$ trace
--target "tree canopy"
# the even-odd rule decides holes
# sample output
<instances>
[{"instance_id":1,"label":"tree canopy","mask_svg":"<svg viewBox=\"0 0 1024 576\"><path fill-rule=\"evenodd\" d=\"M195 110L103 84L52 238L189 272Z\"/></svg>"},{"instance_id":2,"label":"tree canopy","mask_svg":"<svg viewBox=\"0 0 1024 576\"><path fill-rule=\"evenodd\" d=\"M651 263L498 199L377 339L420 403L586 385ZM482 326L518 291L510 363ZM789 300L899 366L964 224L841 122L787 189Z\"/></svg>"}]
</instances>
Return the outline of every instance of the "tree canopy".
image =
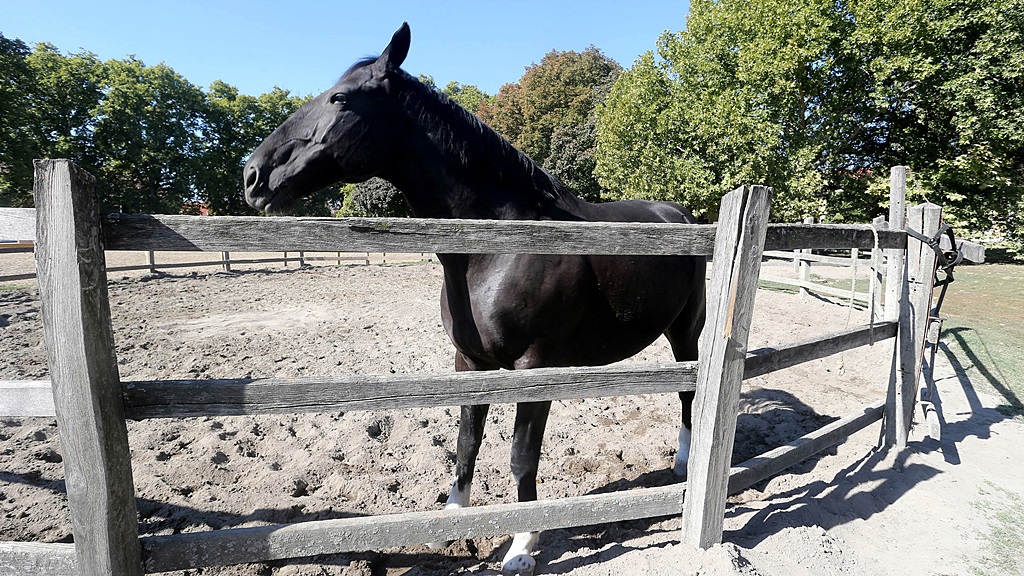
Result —
<instances>
[{"instance_id":1,"label":"tree canopy","mask_svg":"<svg viewBox=\"0 0 1024 576\"><path fill-rule=\"evenodd\" d=\"M134 57L103 62L89 52L63 54L52 44L40 43L29 49L23 42L0 37L0 204L15 206L32 206L32 158L71 158L97 177L97 187L104 209L131 212L176 213L202 202L215 214L255 213L245 204L241 185L243 162L259 142L307 99L278 88L257 97L241 95L236 88L218 80L205 92L163 63L151 67ZM315 194L298 206L297 213L328 215L341 203L336 191Z\"/></svg>"},{"instance_id":2,"label":"tree canopy","mask_svg":"<svg viewBox=\"0 0 1024 576\"><path fill-rule=\"evenodd\" d=\"M493 99L483 102L478 109L480 117L524 152L584 197L595 199L600 195L600 189L593 174L594 126L594 108L606 95L621 71L621 66L592 46L582 52L568 51L551 51L538 63L528 67L519 82L504 85Z\"/></svg>"},{"instance_id":3,"label":"tree canopy","mask_svg":"<svg viewBox=\"0 0 1024 576\"><path fill-rule=\"evenodd\" d=\"M553 50L492 97L472 85L451 82L441 91L480 117L580 195L590 200L632 198L675 200L712 219L722 194L742 184L765 184L774 187L773 218L790 221L810 214L828 221L866 221L885 210L888 167L905 164L913 169L912 193L945 206L948 219L962 229L1024 237L1024 0L811 0L798 4L779 0L692 0L686 30L666 33L626 71L594 46L581 52ZM151 67L133 57L103 62L90 52L62 53L51 44L29 45L0 35L0 205L31 206L32 157L70 157L96 175L105 209L173 213L202 202L215 214L251 213L241 193L242 163L261 140L307 99L280 88L253 97L221 81L199 88L162 63ZM407 215L408 209L392 186L372 182L342 191L330 188L313 195L298 207L299 214ZM431 76L420 79L437 89Z\"/></svg>"},{"instance_id":4,"label":"tree canopy","mask_svg":"<svg viewBox=\"0 0 1024 576\"><path fill-rule=\"evenodd\" d=\"M1019 113L1024 52L1024 3L987 0L852 0L841 2L818 0L796 4L779 0L693 0L685 32L663 34L655 51L645 54L621 77L598 112L597 173L610 198L633 197L675 200L713 218L720 195L743 183L762 183L775 187L774 217L789 220L810 214L834 221L865 221L881 212L889 166L900 164L913 167L917 190L947 208L952 218L978 231L995 226L1020 235L1024 153L1024 120Z\"/></svg>"}]
</instances>

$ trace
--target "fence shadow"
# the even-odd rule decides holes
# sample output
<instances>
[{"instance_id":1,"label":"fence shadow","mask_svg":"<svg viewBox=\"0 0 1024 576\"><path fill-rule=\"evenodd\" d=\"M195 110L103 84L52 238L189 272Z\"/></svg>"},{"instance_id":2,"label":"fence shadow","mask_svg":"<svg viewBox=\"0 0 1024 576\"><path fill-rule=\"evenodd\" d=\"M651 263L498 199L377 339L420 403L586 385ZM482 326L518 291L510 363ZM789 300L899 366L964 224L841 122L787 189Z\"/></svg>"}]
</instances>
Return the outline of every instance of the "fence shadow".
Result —
<instances>
[{"instance_id":1,"label":"fence shadow","mask_svg":"<svg viewBox=\"0 0 1024 576\"><path fill-rule=\"evenodd\" d=\"M982 358L979 353L970 346L963 334L974 330L967 327L957 327L944 330L941 335L952 337L961 351L965 354L970 363L993 389L1008 402L1009 407L1018 412L1024 412L1024 403L1004 381L1002 375L994 373ZM958 359L947 344L940 341L940 347L961 382L965 387L965 393L969 387L972 393L968 395L972 409L980 408L980 404L966 375L967 370ZM987 351L982 351L985 355L991 357Z\"/></svg>"},{"instance_id":2,"label":"fence shadow","mask_svg":"<svg viewBox=\"0 0 1024 576\"><path fill-rule=\"evenodd\" d=\"M909 461L916 455L938 452L949 466L960 465L958 445L969 437L989 439L992 426L1014 416L1003 407L985 408L968 377L964 368L949 346L940 342L940 348L954 371L957 383L969 405L967 418L950 421L943 419L941 440L927 438L911 443L903 453L897 456L887 449L876 448L841 470L831 479L815 480L786 491L772 494L760 501L770 503L761 509L740 504L727 509L726 518L735 518L754 512L741 528L725 532L725 538L746 547L755 546L766 538L786 528L817 527L827 530L852 521L868 519L892 505L920 484L934 478L943 472L941 468L919 461ZM976 354L968 350L961 336L954 334L964 351L982 374L1014 409L1019 410L1020 400L981 363ZM957 390L945 390L947 397ZM944 394L940 389L939 402ZM941 404L937 402L941 416Z\"/></svg>"}]
</instances>

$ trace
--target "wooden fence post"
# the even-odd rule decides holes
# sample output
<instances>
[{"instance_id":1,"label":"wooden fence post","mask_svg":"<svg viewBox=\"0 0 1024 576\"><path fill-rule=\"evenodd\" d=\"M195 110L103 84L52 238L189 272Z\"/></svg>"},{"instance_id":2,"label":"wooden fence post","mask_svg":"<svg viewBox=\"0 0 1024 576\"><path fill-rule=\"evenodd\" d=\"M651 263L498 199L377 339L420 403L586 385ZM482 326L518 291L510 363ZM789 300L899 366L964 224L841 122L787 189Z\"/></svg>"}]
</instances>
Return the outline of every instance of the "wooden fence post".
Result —
<instances>
[{"instance_id":1,"label":"wooden fence post","mask_svg":"<svg viewBox=\"0 0 1024 576\"><path fill-rule=\"evenodd\" d=\"M872 260L871 284L870 289L873 295L873 302L869 303L873 310L870 321L873 325L877 317L881 317L883 309L883 301L882 297L883 283L883 270L882 266L883 254L881 249L874 247L871 254ZM878 230L887 228L887 223L884 216L879 216L872 220L873 227Z\"/></svg>"},{"instance_id":2,"label":"wooden fence post","mask_svg":"<svg viewBox=\"0 0 1024 576\"><path fill-rule=\"evenodd\" d=\"M225 272L231 272L230 252L226 251L221 251L222 260L222 264Z\"/></svg>"},{"instance_id":3,"label":"wooden fence post","mask_svg":"<svg viewBox=\"0 0 1024 576\"><path fill-rule=\"evenodd\" d=\"M137 514L125 419L110 316L98 204L94 177L67 160L36 160L34 189L37 220L37 247L36 256L45 342L61 443L79 574L86 576L133 576L143 574L138 537Z\"/></svg>"},{"instance_id":4,"label":"wooden fence post","mask_svg":"<svg viewBox=\"0 0 1024 576\"><path fill-rule=\"evenodd\" d=\"M885 252L887 257L885 281L884 316L885 321L898 321L900 316L900 305L903 295L907 250L890 249ZM897 444L898 430L904 417L898 408L900 395L898 354L899 338L894 351L887 390L887 398L884 422L884 437L886 446ZM891 167L890 178L890 199L888 229L896 231L905 229L906 217L905 203L906 197L906 181L907 167L903 166Z\"/></svg>"},{"instance_id":5,"label":"wooden fence post","mask_svg":"<svg viewBox=\"0 0 1024 576\"><path fill-rule=\"evenodd\" d=\"M922 240L908 235L906 274L900 305L899 328L897 343L898 349L900 378L896 389L895 414L896 447L900 449L906 447L913 418L924 356L926 329L931 312L936 256L935 251ZM928 203L912 207L908 212L906 228L928 238L934 237L940 227L942 208L936 205Z\"/></svg>"},{"instance_id":6,"label":"wooden fence post","mask_svg":"<svg viewBox=\"0 0 1024 576\"><path fill-rule=\"evenodd\" d=\"M756 186L734 190L723 198L715 244L711 284L708 292L713 298L709 304L707 322L702 335L694 411L691 454L688 466L687 490L683 508L683 542L699 548L706 548L721 542L730 464L735 436L740 387L742 383L749 330L766 232L772 192L770 188Z\"/></svg>"},{"instance_id":7,"label":"wooden fence post","mask_svg":"<svg viewBox=\"0 0 1024 576\"><path fill-rule=\"evenodd\" d=\"M798 266L799 276L799 280L803 282L810 282L811 276L810 272L811 266L811 261L801 259ZM805 284L800 286L799 291L801 297L806 297L810 294ZM802 220L804 224L814 224L814 217L806 217ZM802 249L795 251L798 254L808 254L812 251L809 249Z\"/></svg>"},{"instance_id":8,"label":"wooden fence post","mask_svg":"<svg viewBox=\"0 0 1024 576\"><path fill-rule=\"evenodd\" d=\"M147 263L149 267L149 272L154 275L157 271L155 260L155 252L151 250L147 252Z\"/></svg>"},{"instance_id":9,"label":"wooden fence post","mask_svg":"<svg viewBox=\"0 0 1024 576\"><path fill-rule=\"evenodd\" d=\"M903 280L903 275L905 251L897 249L889 249L887 253L888 260L886 273L885 320L894 321L899 317L899 302ZM905 229L906 213L905 207L906 197L906 178L908 169L904 166L891 167L890 185L889 230L901 230Z\"/></svg>"}]
</instances>

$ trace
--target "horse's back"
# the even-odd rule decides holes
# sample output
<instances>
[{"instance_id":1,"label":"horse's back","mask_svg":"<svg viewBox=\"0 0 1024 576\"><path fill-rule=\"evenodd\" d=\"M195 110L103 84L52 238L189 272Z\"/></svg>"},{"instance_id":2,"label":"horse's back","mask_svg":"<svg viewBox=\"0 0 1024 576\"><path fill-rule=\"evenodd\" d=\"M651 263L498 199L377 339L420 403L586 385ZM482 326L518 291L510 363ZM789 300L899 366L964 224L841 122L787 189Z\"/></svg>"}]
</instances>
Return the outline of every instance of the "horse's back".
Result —
<instances>
[{"instance_id":1,"label":"horse's back","mask_svg":"<svg viewBox=\"0 0 1024 576\"><path fill-rule=\"evenodd\" d=\"M584 220L603 222L637 222L696 223L696 220L686 208L674 202L639 200L624 200L615 202L599 203L588 203L582 206Z\"/></svg>"}]
</instances>

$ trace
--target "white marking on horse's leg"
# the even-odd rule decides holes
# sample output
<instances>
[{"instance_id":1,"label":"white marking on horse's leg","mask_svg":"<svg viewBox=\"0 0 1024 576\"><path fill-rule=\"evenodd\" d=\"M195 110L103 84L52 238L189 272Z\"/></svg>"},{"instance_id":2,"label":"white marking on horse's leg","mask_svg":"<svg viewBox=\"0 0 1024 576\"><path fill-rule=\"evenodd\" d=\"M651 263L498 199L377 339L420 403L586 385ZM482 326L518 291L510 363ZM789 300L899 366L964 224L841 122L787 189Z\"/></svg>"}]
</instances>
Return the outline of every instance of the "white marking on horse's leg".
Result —
<instances>
[{"instance_id":1,"label":"white marking on horse's leg","mask_svg":"<svg viewBox=\"0 0 1024 576\"><path fill-rule=\"evenodd\" d=\"M456 480L453 485L446 503L444 509L456 509L468 507L470 500L471 482L467 483L464 490L460 490L458 486L458 481Z\"/></svg>"},{"instance_id":2,"label":"white marking on horse's leg","mask_svg":"<svg viewBox=\"0 0 1024 576\"><path fill-rule=\"evenodd\" d=\"M681 424L679 435L679 447L674 460L673 472L679 476L685 476L687 473L687 464L689 459L691 443L691 431Z\"/></svg>"},{"instance_id":3,"label":"white marking on horse's leg","mask_svg":"<svg viewBox=\"0 0 1024 576\"><path fill-rule=\"evenodd\" d=\"M539 532L523 532L514 535L511 545L502 562L502 576L533 576L536 566L536 561L531 555L534 551L539 539Z\"/></svg>"},{"instance_id":4,"label":"white marking on horse's leg","mask_svg":"<svg viewBox=\"0 0 1024 576\"><path fill-rule=\"evenodd\" d=\"M465 508L469 506L470 498L471 482L467 483L464 490L459 490L458 485L457 478L451 489L444 510ZM451 541L443 541L439 542L432 542L427 544L428 548L435 550L442 549L451 544Z\"/></svg>"}]
</instances>

